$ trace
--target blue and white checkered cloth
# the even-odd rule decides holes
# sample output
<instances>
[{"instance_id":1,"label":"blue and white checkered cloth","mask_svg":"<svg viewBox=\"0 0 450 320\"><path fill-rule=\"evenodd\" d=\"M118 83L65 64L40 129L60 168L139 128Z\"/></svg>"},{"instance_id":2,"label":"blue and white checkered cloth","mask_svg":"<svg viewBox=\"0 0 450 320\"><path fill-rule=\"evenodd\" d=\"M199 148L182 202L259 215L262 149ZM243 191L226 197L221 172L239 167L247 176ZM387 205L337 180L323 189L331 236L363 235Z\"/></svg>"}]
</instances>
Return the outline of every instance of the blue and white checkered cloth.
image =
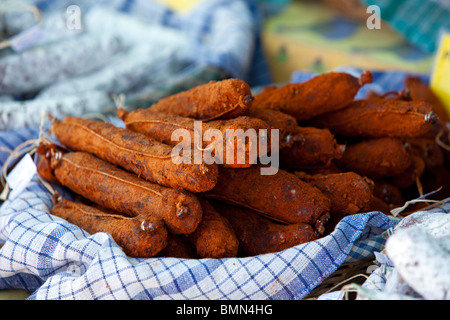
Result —
<instances>
[{"instance_id":1,"label":"blue and white checkered cloth","mask_svg":"<svg viewBox=\"0 0 450 320\"><path fill-rule=\"evenodd\" d=\"M78 227L50 214L52 203L50 193L35 176L25 190L15 199L5 201L0 208L0 242L4 243L0 250L0 289L14 288L31 291L30 299L202 299L227 300L268 299L291 300L304 298L344 263L358 261L372 256L383 249L385 241L384 232L395 226L396 221L380 212L363 213L345 217L331 234L320 239L293 247L280 252L242 258L208 259L153 258L141 259L127 257L108 233L89 234ZM0 133L0 146L13 149L22 142L38 137L38 129L24 129L16 131ZM0 151L0 165L4 164L9 153ZM61 189L63 195L68 193Z\"/></svg>"}]
</instances>

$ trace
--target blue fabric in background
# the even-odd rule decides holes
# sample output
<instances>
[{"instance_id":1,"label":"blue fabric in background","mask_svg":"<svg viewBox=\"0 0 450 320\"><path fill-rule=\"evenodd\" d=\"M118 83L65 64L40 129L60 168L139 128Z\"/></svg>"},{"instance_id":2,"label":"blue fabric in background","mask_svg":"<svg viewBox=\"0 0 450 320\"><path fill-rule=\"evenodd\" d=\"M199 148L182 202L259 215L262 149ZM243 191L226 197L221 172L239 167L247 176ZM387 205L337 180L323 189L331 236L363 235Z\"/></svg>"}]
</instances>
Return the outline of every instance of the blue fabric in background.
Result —
<instances>
[{"instance_id":1,"label":"blue fabric in background","mask_svg":"<svg viewBox=\"0 0 450 320\"><path fill-rule=\"evenodd\" d=\"M213 0L203 1L187 13L177 13L157 1L145 0L114 0L110 1L102 0L98 1L80 0L31 0L44 14L59 10L64 10L71 5L78 5L84 14L94 7L102 7L131 15L149 22L185 31L195 45L197 64L213 66L220 68L231 76L247 81L251 86L267 84L271 82L271 78L267 62L263 54L260 35L262 27L262 20L265 13L257 1L249 0Z\"/></svg>"}]
</instances>

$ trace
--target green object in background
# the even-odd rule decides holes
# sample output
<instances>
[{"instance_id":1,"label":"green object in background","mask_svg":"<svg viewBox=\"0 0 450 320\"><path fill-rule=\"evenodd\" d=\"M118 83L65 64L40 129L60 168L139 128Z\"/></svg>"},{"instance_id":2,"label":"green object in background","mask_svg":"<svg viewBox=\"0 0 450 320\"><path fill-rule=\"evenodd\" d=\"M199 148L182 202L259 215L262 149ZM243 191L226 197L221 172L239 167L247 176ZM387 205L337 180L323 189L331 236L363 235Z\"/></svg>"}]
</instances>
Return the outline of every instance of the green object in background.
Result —
<instances>
[{"instance_id":1,"label":"green object in background","mask_svg":"<svg viewBox=\"0 0 450 320\"><path fill-rule=\"evenodd\" d=\"M450 29L450 2L446 0L422 1L424 0L360 0L367 5L376 5L380 7L381 14L381 18L389 24L409 41L416 46L429 53L435 52L439 41L439 35L442 29Z\"/></svg>"},{"instance_id":2,"label":"green object in background","mask_svg":"<svg viewBox=\"0 0 450 320\"><path fill-rule=\"evenodd\" d=\"M323 72L344 66L349 66L374 70L397 70L421 73L429 73L432 67L433 55L413 45L404 37L386 24L379 29L369 29L364 21L356 21L337 14L331 9L319 2L311 1L290 2L279 14L266 19L264 26L263 39L264 47L269 63L274 82L283 82L288 81L293 70L307 70L317 73Z\"/></svg>"},{"instance_id":3,"label":"green object in background","mask_svg":"<svg viewBox=\"0 0 450 320\"><path fill-rule=\"evenodd\" d=\"M274 15L278 13L286 6L292 1L289 0L255 0L255 2L267 17L268 16Z\"/></svg>"}]
</instances>

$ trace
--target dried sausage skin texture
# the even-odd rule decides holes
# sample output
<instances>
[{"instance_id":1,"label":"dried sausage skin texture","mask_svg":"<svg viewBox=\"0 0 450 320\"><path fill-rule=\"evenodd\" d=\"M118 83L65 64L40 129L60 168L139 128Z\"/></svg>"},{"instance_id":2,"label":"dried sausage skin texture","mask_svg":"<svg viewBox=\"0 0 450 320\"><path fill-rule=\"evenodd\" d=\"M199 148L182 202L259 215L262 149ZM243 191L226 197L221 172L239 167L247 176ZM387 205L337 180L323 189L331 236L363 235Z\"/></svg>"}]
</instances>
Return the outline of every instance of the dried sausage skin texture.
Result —
<instances>
[{"instance_id":1,"label":"dried sausage skin texture","mask_svg":"<svg viewBox=\"0 0 450 320\"><path fill-rule=\"evenodd\" d=\"M54 206L52 207L51 214L60 217L92 234L100 232L106 232L110 233L115 242L121 246L127 256L145 258L152 257L159 253L167 244L167 238L168 234L163 222L159 220L147 220L135 217L133 218L122 216L109 211L77 202L70 201L63 198L58 197L58 201L54 199Z\"/></svg>"},{"instance_id":2,"label":"dried sausage skin texture","mask_svg":"<svg viewBox=\"0 0 450 320\"><path fill-rule=\"evenodd\" d=\"M378 139L370 139L355 143L347 146L342 158L336 161L337 166L344 171L352 171L375 180L400 174L409 168L412 162L412 157L405 147L402 140L394 138L380 138Z\"/></svg>"},{"instance_id":3,"label":"dried sausage skin texture","mask_svg":"<svg viewBox=\"0 0 450 320\"><path fill-rule=\"evenodd\" d=\"M251 107L248 116L259 119L265 122L273 129L279 129L279 148L282 149L291 145L295 142L295 137L298 125L296 119L289 115L279 111L270 109L266 109Z\"/></svg>"},{"instance_id":4,"label":"dried sausage skin texture","mask_svg":"<svg viewBox=\"0 0 450 320\"><path fill-rule=\"evenodd\" d=\"M316 240L317 236L311 226L307 224L295 224L285 225L274 222L262 216L247 208L220 203L216 203L212 204L217 211L229 220L239 240L240 249L244 254L252 256L268 253L278 252L296 245Z\"/></svg>"},{"instance_id":5,"label":"dried sausage skin texture","mask_svg":"<svg viewBox=\"0 0 450 320\"><path fill-rule=\"evenodd\" d=\"M300 178L316 187L330 199L331 205L330 214L331 218L336 217L342 217L362 212L368 208L370 204L370 199L372 195L374 186L373 181L365 177L363 177L353 172L348 172L328 174L317 174L309 175L303 172L296 172L296 175Z\"/></svg>"},{"instance_id":6,"label":"dried sausage skin texture","mask_svg":"<svg viewBox=\"0 0 450 320\"><path fill-rule=\"evenodd\" d=\"M296 141L291 143L291 145L280 150L280 162L284 169L300 169L321 167L325 167L331 165L332 161L341 158L345 150L345 145L338 144L333 134L327 129L322 129L311 127L297 127L295 133L291 138Z\"/></svg>"},{"instance_id":7,"label":"dried sausage skin texture","mask_svg":"<svg viewBox=\"0 0 450 320\"><path fill-rule=\"evenodd\" d=\"M195 192L202 192L212 189L217 181L218 170L216 164L196 163L176 163L171 156L172 148L168 145L153 140L147 136L127 129L116 127L112 124L98 121L73 117L66 117L61 121L54 120L52 129L59 142L74 151L81 151L90 153L102 159L132 172L149 181L165 186Z\"/></svg>"},{"instance_id":8,"label":"dried sausage skin texture","mask_svg":"<svg viewBox=\"0 0 450 320\"><path fill-rule=\"evenodd\" d=\"M391 99L364 99L352 102L346 108L317 117L308 122L310 125L321 128L328 128L333 134L345 137L379 138L384 137L400 138L417 137L426 134L437 120L437 116L433 111L432 105L426 102L406 101Z\"/></svg>"},{"instance_id":9,"label":"dried sausage skin texture","mask_svg":"<svg viewBox=\"0 0 450 320\"><path fill-rule=\"evenodd\" d=\"M193 118L199 120L203 120L207 121L219 119L229 119L246 114L253 100L251 89L247 83L238 79L228 79L220 81L211 81L188 90L163 98L150 107L153 111Z\"/></svg>"},{"instance_id":10,"label":"dried sausage skin texture","mask_svg":"<svg viewBox=\"0 0 450 320\"><path fill-rule=\"evenodd\" d=\"M203 217L201 222L195 231L188 236L190 241L194 244L198 255L202 258L217 258L236 257L238 253L239 243L234 230L228 220L215 210L213 206L206 200L200 198L199 200L202 206L203 213Z\"/></svg>"},{"instance_id":11,"label":"dried sausage skin texture","mask_svg":"<svg viewBox=\"0 0 450 320\"><path fill-rule=\"evenodd\" d=\"M258 108L271 109L278 110L293 116L299 121L305 121L317 116L344 108L353 101L359 89L364 85L373 81L373 75L368 71L364 71L359 79L347 73L337 72L330 72L321 74L301 83L288 83L278 88L270 87L255 96L253 105Z\"/></svg>"},{"instance_id":12,"label":"dried sausage skin texture","mask_svg":"<svg viewBox=\"0 0 450 320\"><path fill-rule=\"evenodd\" d=\"M128 129L144 134L157 141L173 146L181 145L184 146L190 146L191 150L199 149L210 150L211 154L218 160L213 160L221 165L236 168L246 168L254 164L256 159L253 155L257 154L262 155L263 153L258 144L259 138L267 140L267 153L271 146L270 127L267 123L259 119L246 116L240 116L232 119L203 122L191 118L174 115L170 115L159 112L155 112L151 109L139 109L129 112L123 109L119 109L118 113L118 117L122 119ZM179 129L185 130L188 136L185 139L184 135L178 140L175 141L172 139L174 132ZM210 129L220 134L221 139L216 141L214 137L204 137ZM246 132L251 134L253 132L256 139L240 139L239 136L245 137ZM227 135L227 132L232 132L234 136ZM230 147L230 142L234 142L233 147Z\"/></svg>"},{"instance_id":13,"label":"dried sausage skin texture","mask_svg":"<svg viewBox=\"0 0 450 320\"><path fill-rule=\"evenodd\" d=\"M261 175L259 166L252 166L251 168L239 169L219 167L219 179L215 188L210 191L203 193L205 197L243 206L251 209L274 220L286 223L302 223L313 224L317 222L321 216L329 214L330 205L330 201L316 188L298 178L295 174L282 170L273 175Z\"/></svg>"},{"instance_id":14,"label":"dried sausage skin texture","mask_svg":"<svg viewBox=\"0 0 450 320\"><path fill-rule=\"evenodd\" d=\"M53 173L59 183L81 196L105 208L130 216L140 216L157 218L162 219L171 233L178 234L188 234L194 231L201 220L202 214L201 207L196 196L188 192L165 187L149 182L96 157L90 154L82 152L70 152L61 155L59 160L52 166Z\"/></svg>"}]
</instances>

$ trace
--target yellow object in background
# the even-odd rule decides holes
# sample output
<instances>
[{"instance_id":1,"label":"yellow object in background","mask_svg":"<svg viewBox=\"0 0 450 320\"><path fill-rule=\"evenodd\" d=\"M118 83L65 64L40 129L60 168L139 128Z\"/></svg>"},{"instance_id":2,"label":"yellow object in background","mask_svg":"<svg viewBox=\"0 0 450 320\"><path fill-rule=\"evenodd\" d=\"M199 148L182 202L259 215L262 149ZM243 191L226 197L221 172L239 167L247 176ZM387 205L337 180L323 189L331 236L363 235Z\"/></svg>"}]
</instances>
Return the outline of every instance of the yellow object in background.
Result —
<instances>
[{"instance_id":1,"label":"yellow object in background","mask_svg":"<svg viewBox=\"0 0 450 320\"><path fill-rule=\"evenodd\" d=\"M25 291L26 290L13 289L9 289L7 290L0 290L0 300L26 300L30 295L31 294Z\"/></svg>"},{"instance_id":2,"label":"yellow object in background","mask_svg":"<svg viewBox=\"0 0 450 320\"><path fill-rule=\"evenodd\" d=\"M170 9L173 11L178 12L187 12L193 9L193 8L204 0L159 0L157 1L165 5Z\"/></svg>"},{"instance_id":3,"label":"yellow object in background","mask_svg":"<svg viewBox=\"0 0 450 320\"><path fill-rule=\"evenodd\" d=\"M450 33L445 33L442 37L436 56L435 64L431 78L430 84L431 88L445 106L448 113L450 117Z\"/></svg>"}]
</instances>

